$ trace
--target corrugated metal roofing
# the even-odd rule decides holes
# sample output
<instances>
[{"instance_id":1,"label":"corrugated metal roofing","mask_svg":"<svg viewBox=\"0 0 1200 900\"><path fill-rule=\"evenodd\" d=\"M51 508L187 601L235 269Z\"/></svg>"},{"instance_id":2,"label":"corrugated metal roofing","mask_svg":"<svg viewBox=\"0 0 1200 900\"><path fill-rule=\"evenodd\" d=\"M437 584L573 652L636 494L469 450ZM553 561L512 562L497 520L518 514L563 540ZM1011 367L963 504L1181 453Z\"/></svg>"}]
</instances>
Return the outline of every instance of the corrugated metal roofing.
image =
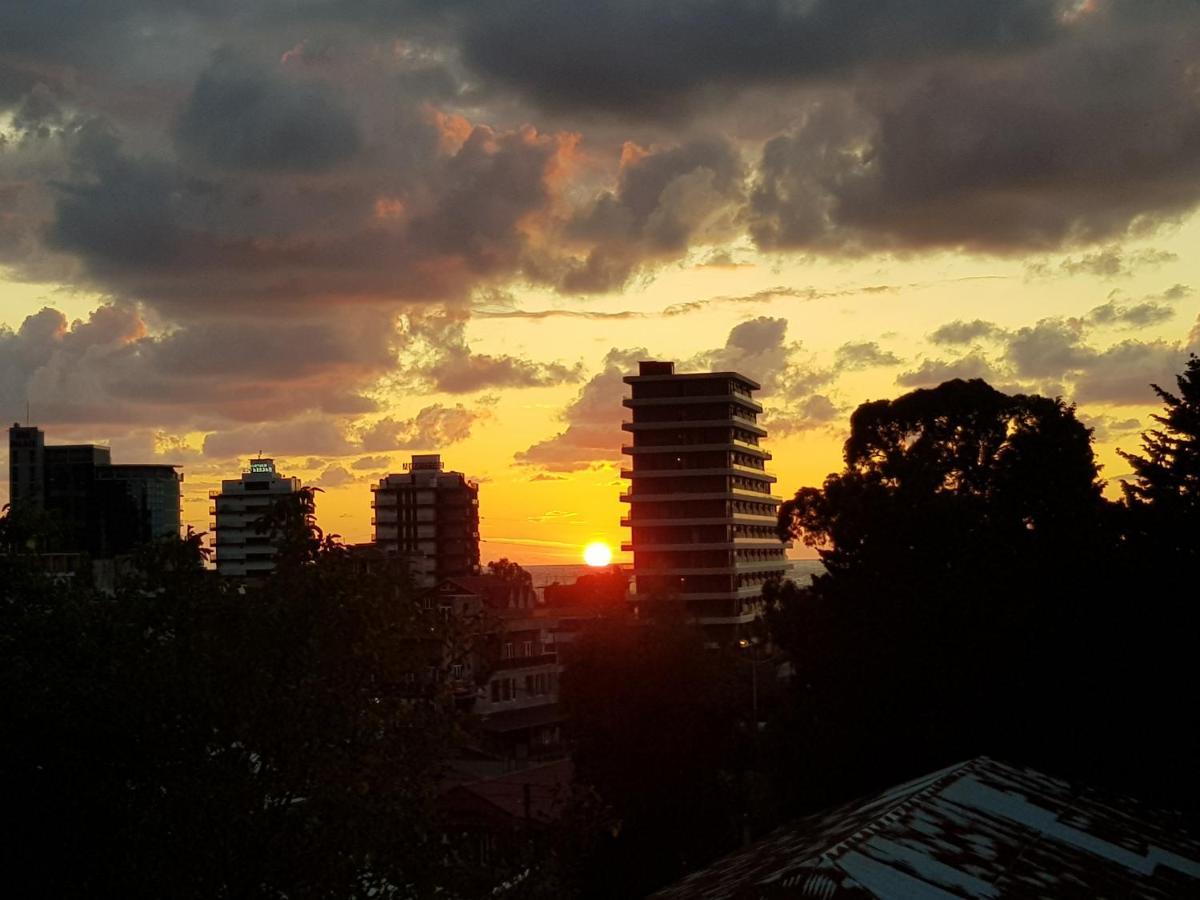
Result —
<instances>
[{"instance_id":1,"label":"corrugated metal roofing","mask_svg":"<svg viewBox=\"0 0 1200 900\"><path fill-rule=\"evenodd\" d=\"M900 786L871 799L783 827L761 841L654 895L662 900L688 898L747 900L790 898L821 900L1008 898L1149 898L1200 897L1200 842L1185 832L1179 815L1145 808L1133 800L1112 798L1043 774L980 757Z\"/></svg>"}]
</instances>

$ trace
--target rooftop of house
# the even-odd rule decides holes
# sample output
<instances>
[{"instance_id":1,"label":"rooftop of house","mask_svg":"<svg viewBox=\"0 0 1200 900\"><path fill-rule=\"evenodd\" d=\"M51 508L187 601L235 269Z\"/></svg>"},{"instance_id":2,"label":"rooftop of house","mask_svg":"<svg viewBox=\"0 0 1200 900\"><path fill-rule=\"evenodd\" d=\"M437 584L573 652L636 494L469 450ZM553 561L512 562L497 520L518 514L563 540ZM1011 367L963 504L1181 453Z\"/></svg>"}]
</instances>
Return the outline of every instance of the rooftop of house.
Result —
<instances>
[{"instance_id":1,"label":"rooftop of house","mask_svg":"<svg viewBox=\"0 0 1200 900\"><path fill-rule=\"evenodd\" d=\"M661 900L688 898L810 898L824 900L891 898L943 900L1012 897L1090 898L1094 897L1165 898L1200 896L1200 842L1186 832L1180 815L1148 809L1130 799L1106 797L1091 789L981 756L902 785L873 798L779 828L768 837L653 895Z\"/></svg>"}]
</instances>

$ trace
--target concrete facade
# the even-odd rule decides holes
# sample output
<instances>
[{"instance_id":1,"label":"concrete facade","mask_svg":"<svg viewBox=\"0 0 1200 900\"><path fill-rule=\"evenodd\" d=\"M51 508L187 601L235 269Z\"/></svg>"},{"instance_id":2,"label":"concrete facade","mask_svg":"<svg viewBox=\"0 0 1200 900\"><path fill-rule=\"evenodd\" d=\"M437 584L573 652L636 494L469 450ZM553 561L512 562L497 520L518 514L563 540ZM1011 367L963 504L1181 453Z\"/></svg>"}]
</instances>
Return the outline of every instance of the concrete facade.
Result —
<instances>
[{"instance_id":1,"label":"concrete facade","mask_svg":"<svg viewBox=\"0 0 1200 900\"><path fill-rule=\"evenodd\" d=\"M771 492L775 479L764 467L772 455L761 445L768 432L757 423L763 407L751 397L760 384L736 372L675 374L673 362L641 362L638 375L624 377L632 392L623 402L633 415L621 428L632 434L633 442L621 449L633 462L621 475L630 481L629 491L620 497L631 506L621 524L631 529L631 541L622 547L634 555L635 603L658 597L680 600L689 618L715 631L733 632L757 616L763 583L787 572L786 547L774 532L781 499Z\"/></svg>"},{"instance_id":2,"label":"concrete facade","mask_svg":"<svg viewBox=\"0 0 1200 900\"><path fill-rule=\"evenodd\" d=\"M418 586L428 587L449 578L479 574L479 532L478 485L461 473L443 471L440 454L413 455L404 473L388 475L372 486L373 529L374 543L386 554L420 554L426 562L413 572Z\"/></svg>"},{"instance_id":3,"label":"concrete facade","mask_svg":"<svg viewBox=\"0 0 1200 900\"><path fill-rule=\"evenodd\" d=\"M237 479L223 480L221 490L209 494L214 503L209 512L214 516L216 565L219 575L240 577L270 574L275 568L275 558L278 552L275 540L260 520L283 498L300 493L301 483L299 478L281 476L276 472L273 459L250 460L248 469Z\"/></svg>"}]
</instances>

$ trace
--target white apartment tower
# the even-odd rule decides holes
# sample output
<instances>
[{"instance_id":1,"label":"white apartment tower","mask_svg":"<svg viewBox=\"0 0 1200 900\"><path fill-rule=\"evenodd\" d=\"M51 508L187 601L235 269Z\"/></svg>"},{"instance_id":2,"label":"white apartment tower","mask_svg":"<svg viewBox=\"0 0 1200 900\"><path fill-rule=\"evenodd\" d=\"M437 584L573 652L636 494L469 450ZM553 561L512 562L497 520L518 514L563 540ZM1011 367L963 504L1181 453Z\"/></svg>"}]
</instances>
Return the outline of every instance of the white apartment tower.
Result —
<instances>
[{"instance_id":1,"label":"white apartment tower","mask_svg":"<svg viewBox=\"0 0 1200 900\"><path fill-rule=\"evenodd\" d=\"M631 506L621 525L631 528L632 541L622 547L634 555L635 598L671 597L681 600L689 617L721 638L731 638L757 615L763 582L787 573L786 544L780 541L775 530L780 498L771 493L775 477L764 468L771 455L761 444L767 433L756 421L763 407L751 397L760 384L736 372L675 374L673 362L643 361L637 375L624 377L632 392L624 401L633 418L621 427L632 434L632 444L621 449L632 458L632 467L621 471L631 487L620 499Z\"/></svg>"},{"instance_id":2,"label":"white apartment tower","mask_svg":"<svg viewBox=\"0 0 1200 900\"><path fill-rule=\"evenodd\" d=\"M214 515L216 566L219 574L227 576L248 576L269 574L275 567L275 557L278 551L270 534L261 524L261 520L281 498L299 493L301 486L300 478L279 476L272 459L259 458L250 461L248 469L238 479L223 480L220 492L209 492L213 503L210 513Z\"/></svg>"}]
</instances>

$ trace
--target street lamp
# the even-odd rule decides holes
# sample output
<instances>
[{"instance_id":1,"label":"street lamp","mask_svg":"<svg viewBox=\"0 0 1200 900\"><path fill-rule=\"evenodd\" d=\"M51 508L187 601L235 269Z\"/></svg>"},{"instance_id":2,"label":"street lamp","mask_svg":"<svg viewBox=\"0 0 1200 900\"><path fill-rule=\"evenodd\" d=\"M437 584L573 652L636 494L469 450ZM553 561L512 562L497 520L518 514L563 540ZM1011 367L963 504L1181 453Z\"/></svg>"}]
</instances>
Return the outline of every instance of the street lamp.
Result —
<instances>
[{"instance_id":1,"label":"street lamp","mask_svg":"<svg viewBox=\"0 0 1200 900\"><path fill-rule=\"evenodd\" d=\"M758 710L757 665L759 661L752 656L748 660L751 668L752 676L752 705L753 727L755 735L755 744L757 744L757 734L759 726ZM747 638L740 638L737 645L744 650L750 649L753 645L751 641Z\"/></svg>"}]
</instances>

